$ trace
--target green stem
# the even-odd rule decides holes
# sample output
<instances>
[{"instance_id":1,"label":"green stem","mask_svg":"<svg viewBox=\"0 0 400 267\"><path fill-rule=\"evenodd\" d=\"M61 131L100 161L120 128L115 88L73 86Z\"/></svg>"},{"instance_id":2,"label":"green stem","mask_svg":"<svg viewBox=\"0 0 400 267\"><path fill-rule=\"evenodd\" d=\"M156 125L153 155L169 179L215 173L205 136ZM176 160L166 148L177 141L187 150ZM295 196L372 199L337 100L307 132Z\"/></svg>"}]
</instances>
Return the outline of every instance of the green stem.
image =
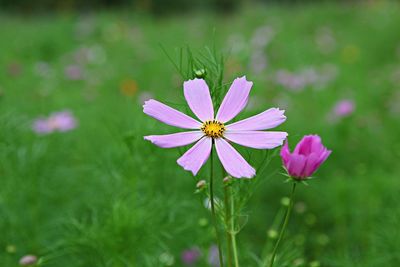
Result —
<instances>
[{"instance_id":1,"label":"green stem","mask_svg":"<svg viewBox=\"0 0 400 267\"><path fill-rule=\"evenodd\" d=\"M213 180L213 150L212 148L210 155L210 200L211 206L212 220L215 230L217 242L218 250L219 257L220 267L223 267L223 261L221 245L220 239L218 231L218 227L216 219L215 206L214 199Z\"/></svg>"},{"instance_id":2,"label":"green stem","mask_svg":"<svg viewBox=\"0 0 400 267\"><path fill-rule=\"evenodd\" d=\"M231 208L229 200L229 195L230 185L225 185L224 189L225 209L225 222L226 228L227 248L227 265L228 267L232 267L232 249L231 232L230 234L231 228Z\"/></svg>"},{"instance_id":3,"label":"green stem","mask_svg":"<svg viewBox=\"0 0 400 267\"><path fill-rule=\"evenodd\" d=\"M233 254L235 265L235 267L239 267L239 263L238 256L236 240L235 221L234 222L235 217L235 213L234 198L232 193L232 189L230 187L229 191L230 195L230 202L231 206L230 211L231 211L230 218L231 220L230 225L231 227L230 232L232 247Z\"/></svg>"},{"instance_id":4,"label":"green stem","mask_svg":"<svg viewBox=\"0 0 400 267\"><path fill-rule=\"evenodd\" d=\"M291 191L290 201L287 210L284 220L283 226L282 227L277 241L274 247L270 263L269 267L273 267L274 262L276 255L278 247L284 235L289 219L293 205L294 197L296 186L297 182L293 182L292 193Z\"/></svg>"}]
</instances>

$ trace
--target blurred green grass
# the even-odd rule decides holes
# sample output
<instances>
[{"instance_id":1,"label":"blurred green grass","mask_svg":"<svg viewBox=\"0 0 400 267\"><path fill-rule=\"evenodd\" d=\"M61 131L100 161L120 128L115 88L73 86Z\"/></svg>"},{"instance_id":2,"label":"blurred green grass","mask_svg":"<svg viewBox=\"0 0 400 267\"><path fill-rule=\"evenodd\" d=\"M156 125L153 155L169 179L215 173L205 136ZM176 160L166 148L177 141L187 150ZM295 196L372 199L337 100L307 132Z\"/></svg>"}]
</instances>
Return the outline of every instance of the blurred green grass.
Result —
<instances>
[{"instance_id":1,"label":"blurred green grass","mask_svg":"<svg viewBox=\"0 0 400 267\"><path fill-rule=\"evenodd\" d=\"M43 257L45 266L164 266L161 255L172 255L175 260L174 266L182 266L180 252L195 245L203 249L202 266L206 266L207 251L213 242L208 213L201 205L203 200L194 194L196 179L175 164L181 150L158 148L142 140L142 135L172 132L171 128L142 115L141 100L145 94L151 94L157 99L183 108L182 81L161 49L160 44L176 59L179 47L189 46L196 51L203 51L204 47L214 45L227 53L225 82L244 74L255 83L252 93L254 105L241 115L245 117L273 106L285 107L288 120L281 128L289 133L292 147L304 134L318 133L333 153L310 186L299 189L298 202L306 204L306 211L293 217L285 250L306 261L305 266L316 260L323 266L399 266L399 191L400 125L399 121L400 5L390 2L373 2L357 5L256 6L243 8L238 14L222 16L214 13L183 14L178 17L155 18L144 14L129 14L125 12L102 12L84 15L64 14L29 17L6 14L0 14L0 125L0 262L2 266L16 266L21 256L30 253ZM290 190L279 174L280 168L279 157L274 157L264 174L257 178L260 183L245 210L249 216L247 224L238 237L243 266L259 266L251 252L260 255L276 212L280 209L279 200ZM282 69L297 72L310 68L318 72L327 66L333 70L333 78L322 87L311 84L300 90L289 90L275 82L275 74ZM74 131L40 136L32 131L31 124L37 117L66 109L70 110L80 123ZM337 121L330 121L331 108L341 99L352 99L355 103L355 112ZM70 80L65 76L65 67L79 65L83 72L83 80ZM273 34L269 43L256 48L258 32L266 27ZM242 151L255 166L263 153L248 149ZM268 65L258 72L252 61L259 51ZM203 169L198 178L207 177Z\"/></svg>"}]
</instances>

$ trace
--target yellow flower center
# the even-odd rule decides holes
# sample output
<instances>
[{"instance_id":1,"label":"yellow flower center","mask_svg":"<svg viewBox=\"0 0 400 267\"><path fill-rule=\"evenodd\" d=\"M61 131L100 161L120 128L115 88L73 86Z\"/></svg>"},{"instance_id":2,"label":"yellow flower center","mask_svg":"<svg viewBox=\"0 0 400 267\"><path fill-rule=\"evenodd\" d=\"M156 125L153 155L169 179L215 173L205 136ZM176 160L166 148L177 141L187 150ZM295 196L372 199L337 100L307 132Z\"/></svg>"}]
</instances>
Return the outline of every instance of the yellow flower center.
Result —
<instances>
[{"instance_id":1,"label":"yellow flower center","mask_svg":"<svg viewBox=\"0 0 400 267\"><path fill-rule=\"evenodd\" d=\"M201 130L205 133L205 135L209 137L216 138L222 137L225 130L224 124L218 121L214 120L204 121L202 128L201 126Z\"/></svg>"}]
</instances>

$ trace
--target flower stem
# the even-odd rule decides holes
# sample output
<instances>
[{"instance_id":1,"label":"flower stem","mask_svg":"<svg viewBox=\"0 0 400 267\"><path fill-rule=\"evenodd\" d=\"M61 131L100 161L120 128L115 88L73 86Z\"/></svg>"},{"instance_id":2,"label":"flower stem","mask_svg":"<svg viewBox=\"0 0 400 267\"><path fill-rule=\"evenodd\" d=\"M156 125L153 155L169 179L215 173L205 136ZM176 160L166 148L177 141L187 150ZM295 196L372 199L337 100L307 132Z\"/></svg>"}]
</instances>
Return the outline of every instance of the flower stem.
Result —
<instances>
[{"instance_id":1,"label":"flower stem","mask_svg":"<svg viewBox=\"0 0 400 267\"><path fill-rule=\"evenodd\" d=\"M230 200L230 206L231 204L230 211L231 211L230 218L230 225L231 227L229 232L230 232L232 247L233 254L235 265L235 267L239 267L239 263L238 256L236 240L235 221L235 212L234 199L231 188L229 188Z\"/></svg>"},{"instance_id":2,"label":"flower stem","mask_svg":"<svg viewBox=\"0 0 400 267\"><path fill-rule=\"evenodd\" d=\"M289 219L293 205L294 200L294 196L297 182L293 182L292 192L291 193L290 200L286 213L284 220L283 226L282 227L277 241L275 245L273 250L269 267L273 267L274 262L276 255L278 247L284 235Z\"/></svg>"},{"instance_id":3,"label":"flower stem","mask_svg":"<svg viewBox=\"0 0 400 267\"><path fill-rule=\"evenodd\" d=\"M223 267L223 259L222 254L221 243L218 231L218 227L216 218L215 207L214 199L213 180L214 169L213 166L213 148L210 153L210 200L211 206L212 220L215 230L217 242L219 258L220 267Z\"/></svg>"},{"instance_id":4,"label":"flower stem","mask_svg":"<svg viewBox=\"0 0 400 267\"><path fill-rule=\"evenodd\" d=\"M225 224L226 228L227 248L227 265L228 267L232 267L232 249L231 230L231 214L230 197L229 193L230 189L230 185L225 185L224 190L225 210Z\"/></svg>"}]
</instances>

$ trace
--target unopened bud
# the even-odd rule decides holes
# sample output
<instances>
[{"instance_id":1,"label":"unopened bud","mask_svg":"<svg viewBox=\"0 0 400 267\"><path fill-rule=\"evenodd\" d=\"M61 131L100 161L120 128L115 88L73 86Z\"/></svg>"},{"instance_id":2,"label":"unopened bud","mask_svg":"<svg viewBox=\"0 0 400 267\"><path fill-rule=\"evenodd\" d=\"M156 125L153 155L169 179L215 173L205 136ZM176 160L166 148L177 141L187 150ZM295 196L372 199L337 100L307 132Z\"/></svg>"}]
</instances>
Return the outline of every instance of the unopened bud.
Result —
<instances>
[{"instance_id":1,"label":"unopened bud","mask_svg":"<svg viewBox=\"0 0 400 267\"><path fill-rule=\"evenodd\" d=\"M232 182L232 177L231 176L227 176L223 179L223 183L226 185L230 185Z\"/></svg>"},{"instance_id":2,"label":"unopened bud","mask_svg":"<svg viewBox=\"0 0 400 267\"><path fill-rule=\"evenodd\" d=\"M194 70L195 77L198 78L205 78L206 74L207 74L206 69L197 69L199 70Z\"/></svg>"},{"instance_id":3,"label":"unopened bud","mask_svg":"<svg viewBox=\"0 0 400 267\"><path fill-rule=\"evenodd\" d=\"M196 188L200 190L201 189L203 189L206 185L206 181L204 180L199 180L196 185Z\"/></svg>"}]
</instances>

